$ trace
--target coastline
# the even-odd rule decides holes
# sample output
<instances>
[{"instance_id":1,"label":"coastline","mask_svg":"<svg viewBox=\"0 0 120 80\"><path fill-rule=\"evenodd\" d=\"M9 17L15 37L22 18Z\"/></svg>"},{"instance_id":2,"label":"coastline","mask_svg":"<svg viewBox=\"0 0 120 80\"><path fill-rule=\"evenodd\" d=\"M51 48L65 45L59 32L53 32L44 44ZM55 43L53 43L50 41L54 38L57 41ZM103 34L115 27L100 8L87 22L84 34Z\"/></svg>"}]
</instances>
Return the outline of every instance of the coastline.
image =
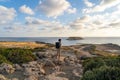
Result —
<instances>
[{"instance_id":1,"label":"coastline","mask_svg":"<svg viewBox=\"0 0 120 80\"><path fill-rule=\"evenodd\" d=\"M7 38L0 37L0 41L10 41L23 42L21 41L25 42L23 41L29 42L33 42L38 41L48 43L55 44L56 41L60 38L62 39L62 45L65 46L75 45L78 44L78 45L81 44L106 44L111 43L115 44L120 45L120 40L119 42L120 38L120 37L82 37L85 39L79 40L65 40L69 37L15 37L16 38L12 37L5 37Z\"/></svg>"},{"instance_id":2,"label":"coastline","mask_svg":"<svg viewBox=\"0 0 120 80\"><path fill-rule=\"evenodd\" d=\"M5 77L9 79L13 79L15 78L19 80L37 80L41 79L46 80L46 79L51 80L55 80L53 79L60 80L78 80L82 78L83 74L83 69L84 71L83 64L84 60L93 58L102 57L115 57L120 55L120 46L119 46L115 44L82 44L78 45L62 46L61 51L61 55L60 62L58 62L55 56L56 56L56 50L54 45L52 44L45 43L41 42L13 42L15 41L9 42L4 41L0 42L1 49L3 48L8 49L7 53L9 51L12 49L13 56L11 55L7 56L10 58L9 56L12 56L13 62L15 57L16 60L17 58L18 57L19 60L18 61L20 60L18 56L14 56L16 54L19 55L16 52L22 51L24 55L27 50L32 51L32 55L33 53L36 57L36 59L29 62L22 63L13 63L12 65L7 63L8 64L2 63L4 64L0 64L0 70L1 76ZM24 60L24 58L28 57L30 55L26 54L28 55L21 57L20 58ZM6 68L7 71L5 71L1 68ZM7 68L4 66L8 65L8 67ZM10 50L9 49L9 48L12 48ZM17 49L14 48L19 48ZM10 71L11 70L12 70L12 72ZM28 47L25 47L26 46ZM11 77L12 76L14 77ZM15 54L14 53L15 52ZM10 70L9 69L10 68Z\"/></svg>"}]
</instances>

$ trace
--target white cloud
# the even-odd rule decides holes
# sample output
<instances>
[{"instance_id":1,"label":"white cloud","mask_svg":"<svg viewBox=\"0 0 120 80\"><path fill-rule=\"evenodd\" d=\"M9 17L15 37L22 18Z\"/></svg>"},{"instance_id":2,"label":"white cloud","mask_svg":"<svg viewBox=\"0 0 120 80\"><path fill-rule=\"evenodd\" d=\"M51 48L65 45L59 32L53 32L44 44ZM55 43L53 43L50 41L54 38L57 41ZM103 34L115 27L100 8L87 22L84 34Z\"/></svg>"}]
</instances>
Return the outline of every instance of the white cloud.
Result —
<instances>
[{"instance_id":1,"label":"white cloud","mask_svg":"<svg viewBox=\"0 0 120 80\"><path fill-rule=\"evenodd\" d=\"M34 14L33 10L29 7L28 7L25 5L24 5L19 8L20 12L31 15L35 15Z\"/></svg>"},{"instance_id":2,"label":"white cloud","mask_svg":"<svg viewBox=\"0 0 120 80\"><path fill-rule=\"evenodd\" d=\"M13 23L12 23L4 25L5 26L4 29L6 31L11 32L15 31L13 32L19 32L24 31L25 27L25 26L20 23L16 22L15 22Z\"/></svg>"},{"instance_id":3,"label":"white cloud","mask_svg":"<svg viewBox=\"0 0 120 80\"><path fill-rule=\"evenodd\" d=\"M43 0L45 1L41 1L41 3L37 6L37 10L40 11L41 11L47 15L49 17L56 17L61 15L66 11L68 11L70 13L75 13L76 11L76 9L74 8L72 8L71 4L66 0Z\"/></svg>"},{"instance_id":4,"label":"white cloud","mask_svg":"<svg viewBox=\"0 0 120 80\"><path fill-rule=\"evenodd\" d=\"M56 21L51 21L43 20L38 18L32 17L28 17L24 18L26 19L26 24L29 26L34 26L38 27L39 30L44 30L42 29L47 30L58 30L63 29L64 30L65 29L64 24L63 26L60 22Z\"/></svg>"},{"instance_id":5,"label":"white cloud","mask_svg":"<svg viewBox=\"0 0 120 80\"><path fill-rule=\"evenodd\" d=\"M77 10L76 8L72 8L74 9L69 9L66 11L70 14L73 14L71 13L75 14Z\"/></svg>"},{"instance_id":6,"label":"white cloud","mask_svg":"<svg viewBox=\"0 0 120 80\"><path fill-rule=\"evenodd\" d=\"M21 37L26 36L32 36L36 37L41 36L45 37L46 35L46 37L49 36L49 37L51 36L55 36L53 37L58 36L64 36L68 35L66 34L66 30L68 34L69 32L68 28L70 27L61 24L60 22L56 21L51 21L43 20L38 18L32 17L27 17L25 18L26 20L26 24L17 23L15 22L10 25L8 25L4 26L4 33L2 33L3 35L8 36L8 35L15 36L23 36Z\"/></svg>"},{"instance_id":7,"label":"white cloud","mask_svg":"<svg viewBox=\"0 0 120 80\"><path fill-rule=\"evenodd\" d=\"M87 8L83 9L83 13L88 13L101 12L105 11L105 10L115 6L119 4L120 4L120 0L101 0L100 4L95 6L96 7L91 8Z\"/></svg>"},{"instance_id":8,"label":"white cloud","mask_svg":"<svg viewBox=\"0 0 120 80\"><path fill-rule=\"evenodd\" d=\"M120 5L116 6L115 10L113 12L109 13L109 11L107 14L107 12L103 14L97 14L84 16L78 19L77 19L70 24L70 27L73 29L79 30L84 29L89 29L96 30L108 28L119 28L120 24L120 10L119 6Z\"/></svg>"},{"instance_id":9,"label":"white cloud","mask_svg":"<svg viewBox=\"0 0 120 80\"><path fill-rule=\"evenodd\" d=\"M78 30L82 29L86 27L86 22L87 24L90 20L90 16L89 15L85 15L87 16L84 16L80 18L77 19L69 24L72 30L73 29Z\"/></svg>"},{"instance_id":10,"label":"white cloud","mask_svg":"<svg viewBox=\"0 0 120 80\"><path fill-rule=\"evenodd\" d=\"M93 3L88 0L84 0L84 4L85 3L87 7L93 7L95 5Z\"/></svg>"},{"instance_id":11,"label":"white cloud","mask_svg":"<svg viewBox=\"0 0 120 80\"><path fill-rule=\"evenodd\" d=\"M28 24L35 24L33 25L38 24L43 24L48 23L48 22L34 17L25 17L26 23L26 24L30 25Z\"/></svg>"},{"instance_id":12,"label":"white cloud","mask_svg":"<svg viewBox=\"0 0 120 80\"><path fill-rule=\"evenodd\" d=\"M15 16L16 16L16 12L14 8L9 8L2 6L0 6L0 24L4 24L9 22L13 20L14 20Z\"/></svg>"}]
</instances>

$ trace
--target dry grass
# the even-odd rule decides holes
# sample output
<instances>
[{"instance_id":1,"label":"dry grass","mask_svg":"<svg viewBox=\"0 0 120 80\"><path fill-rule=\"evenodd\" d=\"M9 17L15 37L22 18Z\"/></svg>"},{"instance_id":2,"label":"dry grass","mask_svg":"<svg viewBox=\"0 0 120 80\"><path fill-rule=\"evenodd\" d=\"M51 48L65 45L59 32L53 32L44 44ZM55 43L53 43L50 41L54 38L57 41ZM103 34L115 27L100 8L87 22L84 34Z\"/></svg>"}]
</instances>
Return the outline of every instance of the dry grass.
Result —
<instances>
[{"instance_id":1,"label":"dry grass","mask_svg":"<svg viewBox=\"0 0 120 80\"><path fill-rule=\"evenodd\" d=\"M95 54L103 56L107 56L105 57L110 56L118 56L118 54L105 51L103 51L95 50Z\"/></svg>"},{"instance_id":2,"label":"dry grass","mask_svg":"<svg viewBox=\"0 0 120 80\"><path fill-rule=\"evenodd\" d=\"M38 44L34 42L0 42L0 47L13 48L33 48L31 49L38 47L45 47L45 44Z\"/></svg>"}]
</instances>

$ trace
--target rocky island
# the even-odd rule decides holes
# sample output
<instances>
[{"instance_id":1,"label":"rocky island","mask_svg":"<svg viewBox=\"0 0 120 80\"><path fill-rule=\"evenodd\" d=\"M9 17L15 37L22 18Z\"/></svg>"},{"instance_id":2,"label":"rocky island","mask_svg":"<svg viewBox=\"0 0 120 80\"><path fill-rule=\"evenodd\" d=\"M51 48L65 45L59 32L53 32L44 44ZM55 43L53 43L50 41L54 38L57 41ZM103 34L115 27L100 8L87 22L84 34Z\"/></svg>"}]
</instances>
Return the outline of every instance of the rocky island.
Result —
<instances>
[{"instance_id":1,"label":"rocky island","mask_svg":"<svg viewBox=\"0 0 120 80\"><path fill-rule=\"evenodd\" d=\"M68 37L67 40L82 40L84 38L80 37Z\"/></svg>"}]
</instances>

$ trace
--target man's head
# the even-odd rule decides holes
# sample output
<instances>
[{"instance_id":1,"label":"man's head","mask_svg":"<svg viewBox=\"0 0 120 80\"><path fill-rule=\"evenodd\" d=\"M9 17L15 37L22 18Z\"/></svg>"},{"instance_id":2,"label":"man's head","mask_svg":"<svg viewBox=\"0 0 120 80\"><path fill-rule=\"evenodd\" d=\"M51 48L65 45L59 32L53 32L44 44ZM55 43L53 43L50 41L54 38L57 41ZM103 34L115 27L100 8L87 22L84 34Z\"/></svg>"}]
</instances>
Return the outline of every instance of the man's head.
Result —
<instances>
[{"instance_id":1,"label":"man's head","mask_svg":"<svg viewBox=\"0 0 120 80\"><path fill-rule=\"evenodd\" d=\"M59 39L57 40L61 42L61 39Z\"/></svg>"}]
</instances>

